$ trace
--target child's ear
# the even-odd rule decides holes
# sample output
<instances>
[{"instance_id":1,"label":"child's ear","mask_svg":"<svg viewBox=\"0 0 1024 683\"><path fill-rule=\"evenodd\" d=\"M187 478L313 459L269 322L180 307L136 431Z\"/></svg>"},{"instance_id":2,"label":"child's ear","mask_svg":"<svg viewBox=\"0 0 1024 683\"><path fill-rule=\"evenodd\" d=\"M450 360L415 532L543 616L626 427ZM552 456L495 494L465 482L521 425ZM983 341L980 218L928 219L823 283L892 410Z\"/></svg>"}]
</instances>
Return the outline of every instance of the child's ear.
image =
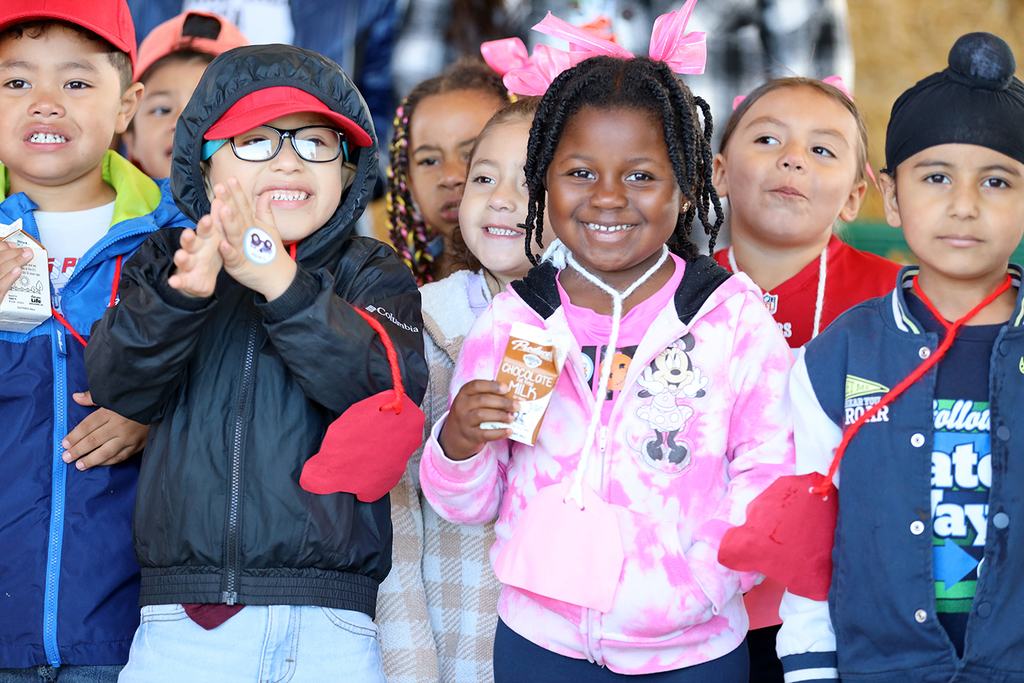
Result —
<instances>
[{"instance_id":1,"label":"child's ear","mask_svg":"<svg viewBox=\"0 0 1024 683\"><path fill-rule=\"evenodd\" d=\"M892 227L897 228L902 228L902 221L899 210L896 189L896 181L895 177L883 171L879 176L882 192L884 210L887 223Z\"/></svg>"},{"instance_id":2,"label":"child's ear","mask_svg":"<svg viewBox=\"0 0 1024 683\"><path fill-rule=\"evenodd\" d=\"M867 182L863 180L859 180L853 186L839 214L839 218L845 222L850 223L857 217L859 210L868 188Z\"/></svg>"},{"instance_id":3,"label":"child's ear","mask_svg":"<svg viewBox=\"0 0 1024 683\"><path fill-rule=\"evenodd\" d=\"M342 181L342 191L343 191L350 187L356 175L356 165L351 162L343 162L341 171Z\"/></svg>"},{"instance_id":4,"label":"child's ear","mask_svg":"<svg viewBox=\"0 0 1024 683\"><path fill-rule=\"evenodd\" d=\"M115 131L118 134L124 133L140 105L145 86L140 82L132 84L122 95Z\"/></svg>"},{"instance_id":5,"label":"child's ear","mask_svg":"<svg viewBox=\"0 0 1024 683\"><path fill-rule=\"evenodd\" d=\"M720 153L714 156L713 163L713 174L712 181L719 198L724 198L728 196L728 185L726 175L726 157Z\"/></svg>"},{"instance_id":6,"label":"child's ear","mask_svg":"<svg viewBox=\"0 0 1024 683\"><path fill-rule=\"evenodd\" d=\"M681 192L679 208L679 214L682 215L686 214L689 210L691 206L690 200Z\"/></svg>"}]
</instances>

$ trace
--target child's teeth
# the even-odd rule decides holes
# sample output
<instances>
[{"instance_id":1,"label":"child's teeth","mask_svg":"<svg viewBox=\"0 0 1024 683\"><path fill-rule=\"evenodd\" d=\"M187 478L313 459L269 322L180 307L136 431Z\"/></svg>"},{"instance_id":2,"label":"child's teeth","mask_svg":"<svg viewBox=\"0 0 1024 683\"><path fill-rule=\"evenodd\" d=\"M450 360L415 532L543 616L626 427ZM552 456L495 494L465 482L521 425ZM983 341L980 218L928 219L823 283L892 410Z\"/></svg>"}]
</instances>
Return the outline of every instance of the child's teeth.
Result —
<instances>
[{"instance_id":1,"label":"child's teeth","mask_svg":"<svg viewBox=\"0 0 1024 683\"><path fill-rule=\"evenodd\" d=\"M510 229L497 228L493 227L489 227L485 230L490 234L500 236L515 236L519 234L515 231Z\"/></svg>"},{"instance_id":2,"label":"child's teeth","mask_svg":"<svg viewBox=\"0 0 1024 683\"><path fill-rule=\"evenodd\" d=\"M309 195L305 192L299 191L285 191L279 190L271 192L271 199L278 201L298 201L306 199Z\"/></svg>"},{"instance_id":3,"label":"child's teeth","mask_svg":"<svg viewBox=\"0 0 1024 683\"><path fill-rule=\"evenodd\" d=\"M628 229L634 226L630 224L608 226L591 223L586 223L586 225L589 229L602 232L614 232Z\"/></svg>"},{"instance_id":4,"label":"child's teeth","mask_svg":"<svg viewBox=\"0 0 1024 683\"><path fill-rule=\"evenodd\" d=\"M30 141L34 143L53 144L68 142L66 138L60 135L40 133L36 133L31 136Z\"/></svg>"}]
</instances>

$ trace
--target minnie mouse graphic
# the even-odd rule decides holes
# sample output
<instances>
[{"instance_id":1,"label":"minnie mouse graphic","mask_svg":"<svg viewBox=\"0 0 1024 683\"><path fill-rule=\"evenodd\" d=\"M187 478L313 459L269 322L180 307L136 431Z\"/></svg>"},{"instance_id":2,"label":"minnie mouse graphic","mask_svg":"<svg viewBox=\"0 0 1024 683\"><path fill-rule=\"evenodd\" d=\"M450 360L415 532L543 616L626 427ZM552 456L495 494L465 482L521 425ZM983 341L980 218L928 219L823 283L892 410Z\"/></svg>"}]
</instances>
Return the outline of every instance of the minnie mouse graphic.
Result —
<instances>
[{"instance_id":1,"label":"minnie mouse graphic","mask_svg":"<svg viewBox=\"0 0 1024 683\"><path fill-rule=\"evenodd\" d=\"M642 387L637 394L639 398L652 400L641 405L636 412L637 417L649 426L654 432L653 436L645 441L641 448L641 458L656 469L669 473L679 473L689 464L690 448L685 442L676 443L676 437L695 412L686 404L685 399L704 397L708 379L692 362L687 353L694 347L695 340L692 334L686 334L659 354L645 369L637 381Z\"/></svg>"}]
</instances>

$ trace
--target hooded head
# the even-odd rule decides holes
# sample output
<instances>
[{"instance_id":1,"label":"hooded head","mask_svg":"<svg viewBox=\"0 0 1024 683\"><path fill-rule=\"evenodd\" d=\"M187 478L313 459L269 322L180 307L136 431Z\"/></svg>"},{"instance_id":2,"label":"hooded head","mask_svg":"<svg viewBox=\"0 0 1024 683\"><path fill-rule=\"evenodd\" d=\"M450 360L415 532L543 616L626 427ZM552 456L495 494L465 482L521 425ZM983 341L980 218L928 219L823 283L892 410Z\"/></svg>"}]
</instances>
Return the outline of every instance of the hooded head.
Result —
<instances>
[{"instance_id":1,"label":"hooded head","mask_svg":"<svg viewBox=\"0 0 1024 683\"><path fill-rule=\"evenodd\" d=\"M204 161L220 146L222 155L233 155L230 144L220 142L283 117L309 114L344 132L347 142L348 164L331 163L343 176L343 192L331 216L299 245L297 257L312 267L327 266L340 251L369 199L377 174L376 138L368 109L355 86L334 62L313 52L284 45L261 45L236 48L216 58L207 69L182 114L175 132L171 179L172 192L181 210L194 221L211 211L203 171ZM273 161L249 162L237 160L242 164L269 164Z\"/></svg>"}]
</instances>

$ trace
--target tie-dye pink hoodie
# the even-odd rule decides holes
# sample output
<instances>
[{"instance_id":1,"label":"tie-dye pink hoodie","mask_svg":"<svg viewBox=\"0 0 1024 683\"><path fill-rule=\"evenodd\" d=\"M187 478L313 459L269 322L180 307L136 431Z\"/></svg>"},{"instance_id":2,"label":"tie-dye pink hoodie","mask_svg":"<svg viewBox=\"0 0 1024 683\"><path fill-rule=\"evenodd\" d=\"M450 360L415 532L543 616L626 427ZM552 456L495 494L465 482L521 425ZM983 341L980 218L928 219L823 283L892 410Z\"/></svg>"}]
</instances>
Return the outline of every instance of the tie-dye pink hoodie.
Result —
<instances>
[{"instance_id":1,"label":"tie-dye pink hoodie","mask_svg":"<svg viewBox=\"0 0 1024 683\"><path fill-rule=\"evenodd\" d=\"M588 659L617 672L631 674L660 672L698 664L728 654L744 640L748 623L741 595L758 581L761 575L728 570L717 562L718 545L725 530L744 521L746 505L780 475L793 473L794 452L787 386L792 354L764 306L760 292L744 274L732 276L705 257L688 262L672 306L663 310L638 346L606 426L599 428L585 483L614 508L626 556L609 613L602 613L505 585L497 609L507 626L538 645L565 656ZM421 480L426 497L442 516L457 523L482 524L498 516L492 561L509 539L521 514L538 489L573 478L596 400L585 379L580 348L571 348L534 447L506 440L490 442L480 453L462 462L447 459L437 441L444 418L434 428L421 460ZM514 321L547 328L560 335L570 334L555 284L556 269L545 263L495 299L466 338L451 387L451 397L470 379L494 379ZM672 442L675 448L671 458L662 445ZM669 436L663 425L679 430Z\"/></svg>"}]
</instances>

